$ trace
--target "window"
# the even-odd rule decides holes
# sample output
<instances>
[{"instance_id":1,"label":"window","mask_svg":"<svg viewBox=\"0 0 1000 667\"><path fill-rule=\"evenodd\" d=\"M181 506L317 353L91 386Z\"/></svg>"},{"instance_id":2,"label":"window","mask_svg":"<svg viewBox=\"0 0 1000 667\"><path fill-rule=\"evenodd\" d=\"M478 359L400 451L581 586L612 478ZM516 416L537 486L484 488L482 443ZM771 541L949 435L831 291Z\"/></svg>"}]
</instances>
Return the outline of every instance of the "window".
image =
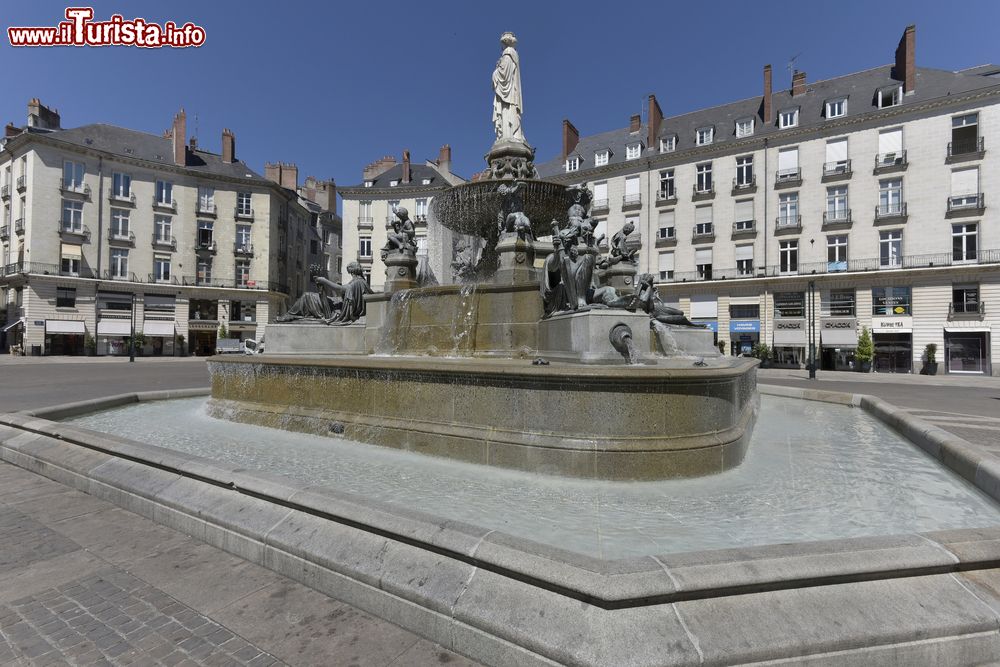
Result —
<instances>
[{"instance_id":1,"label":"window","mask_svg":"<svg viewBox=\"0 0 1000 667\"><path fill-rule=\"evenodd\" d=\"M826 144L826 158L824 166L824 171L825 175L842 174L850 171L850 164L848 158L848 139L845 137L836 139L828 140Z\"/></svg>"},{"instance_id":2,"label":"window","mask_svg":"<svg viewBox=\"0 0 1000 667\"><path fill-rule=\"evenodd\" d=\"M391 219L399 207L401 202L400 200L388 200L389 215Z\"/></svg>"},{"instance_id":3,"label":"window","mask_svg":"<svg viewBox=\"0 0 1000 667\"><path fill-rule=\"evenodd\" d=\"M172 183L173 182L157 180L156 183L156 200L157 204L165 206L173 206Z\"/></svg>"},{"instance_id":4,"label":"window","mask_svg":"<svg viewBox=\"0 0 1000 667\"><path fill-rule=\"evenodd\" d=\"M627 145L626 150L626 160L638 159L641 155L641 144L637 143Z\"/></svg>"},{"instance_id":5,"label":"window","mask_svg":"<svg viewBox=\"0 0 1000 667\"><path fill-rule=\"evenodd\" d=\"M805 296L804 292L776 292L774 295L774 316L777 318L800 318L804 317L805 311Z\"/></svg>"},{"instance_id":6,"label":"window","mask_svg":"<svg viewBox=\"0 0 1000 667\"><path fill-rule=\"evenodd\" d=\"M603 150L595 152L594 159L594 163L595 167L607 165L609 161L609 150Z\"/></svg>"},{"instance_id":7,"label":"window","mask_svg":"<svg viewBox=\"0 0 1000 667\"><path fill-rule=\"evenodd\" d=\"M778 227L785 227L790 226L794 227L800 225L798 207L799 200L797 191L790 193L783 193L779 195L779 206Z\"/></svg>"},{"instance_id":8,"label":"window","mask_svg":"<svg viewBox=\"0 0 1000 667\"><path fill-rule=\"evenodd\" d=\"M373 187L374 181L370 180L366 180L365 182L364 180L364 187L368 188Z\"/></svg>"},{"instance_id":9,"label":"window","mask_svg":"<svg viewBox=\"0 0 1000 667\"><path fill-rule=\"evenodd\" d=\"M76 294L76 288L71 288L57 287L56 292L56 308L75 308Z\"/></svg>"},{"instance_id":10,"label":"window","mask_svg":"<svg viewBox=\"0 0 1000 667\"><path fill-rule=\"evenodd\" d=\"M110 237L116 239L127 239L129 236L129 223L130 211L126 209L111 208L111 220Z\"/></svg>"},{"instance_id":11,"label":"window","mask_svg":"<svg viewBox=\"0 0 1000 667\"><path fill-rule=\"evenodd\" d=\"M753 199L740 200L735 202L734 213L734 231L741 231L754 230Z\"/></svg>"},{"instance_id":12,"label":"window","mask_svg":"<svg viewBox=\"0 0 1000 667\"><path fill-rule=\"evenodd\" d=\"M199 186L198 191L198 210L204 212L208 212L210 213L215 211L214 194L214 188L202 186Z\"/></svg>"},{"instance_id":13,"label":"window","mask_svg":"<svg viewBox=\"0 0 1000 667\"><path fill-rule=\"evenodd\" d=\"M207 248L213 245L213 230L214 226L211 221L200 220L198 223L198 235L197 240L199 246Z\"/></svg>"},{"instance_id":14,"label":"window","mask_svg":"<svg viewBox=\"0 0 1000 667\"><path fill-rule=\"evenodd\" d=\"M856 298L854 289L835 289L828 292L824 292L821 301L821 315L835 317L854 317L856 310Z\"/></svg>"},{"instance_id":15,"label":"window","mask_svg":"<svg viewBox=\"0 0 1000 667\"><path fill-rule=\"evenodd\" d=\"M111 275L113 279L128 279L128 260L129 250L121 248L112 248L110 254L110 265Z\"/></svg>"},{"instance_id":16,"label":"window","mask_svg":"<svg viewBox=\"0 0 1000 667\"><path fill-rule=\"evenodd\" d=\"M429 178L423 178L421 182L422 185L430 185L433 179Z\"/></svg>"},{"instance_id":17,"label":"window","mask_svg":"<svg viewBox=\"0 0 1000 667\"><path fill-rule=\"evenodd\" d=\"M659 145L659 150L661 153L674 151L676 148L676 135L673 136L661 138Z\"/></svg>"},{"instance_id":18,"label":"window","mask_svg":"<svg viewBox=\"0 0 1000 667\"><path fill-rule=\"evenodd\" d=\"M782 274L796 273L798 269L798 240L794 239L779 242L779 269Z\"/></svg>"},{"instance_id":19,"label":"window","mask_svg":"<svg viewBox=\"0 0 1000 667\"><path fill-rule=\"evenodd\" d=\"M252 193L248 192L237 192L237 214L241 216L248 216L252 215Z\"/></svg>"},{"instance_id":20,"label":"window","mask_svg":"<svg viewBox=\"0 0 1000 667\"><path fill-rule=\"evenodd\" d=\"M397 187L400 181L397 179L390 181L390 187Z\"/></svg>"},{"instance_id":21,"label":"window","mask_svg":"<svg viewBox=\"0 0 1000 667\"><path fill-rule=\"evenodd\" d=\"M953 287L952 308L954 313L972 314L980 312L979 285L956 285Z\"/></svg>"},{"instance_id":22,"label":"window","mask_svg":"<svg viewBox=\"0 0 1000 667\"><path fill-rule=\"evenodd\" d=\"M759 319L760 315L760 308L759 304L730 304L729 309L731 319Z\"/></svg>"},{"instance_id":23,"label":"window","mask_svg":"<svg viewBox=\"0 0 1000 667\"><path fill-rule=\"evenodd\" d=\"M713 206L702 206L695 209L695 227L694 232L696 236L707 235L713 234L714 230L713 221Z\"/></svg>"},{"instance_id":24,"label":"window","mask_svg":"<svg viewBox=\"0 0 1000 667\"><path fill-rule=\"evenodd\" d=\"M799 117L799 109L797 106L796 108L783 110L779 112L778 116L779 122L779 127L783 129L795 127L798 125Z\"/></svg>"},{"instance_id":25,"label":"window","mask_svg":"<svg viewBox=\"0 0 1000 667\"><path fill-rule=\"evenodd\" d=\"M599 182L594 184L594 190L593 209L604 209L608 207L608 189L607 182Z\"/></svg>"},{"instance_id":26,"label":"window","mask_svg":"<svg viewBox=\"0 0 1000 667\"><path fill-rule=\"evenodd\" d=\"M118 172L114 172L112 182L112 193L115 198L124 199L129 199L131 194L131 177L127 174Z\"/></svg>"},{"instance_id":27,"label":"window","mask_svg":"<svg viewBox=\"0 0 1000 667\"><path fill-rule=\"evenodd\" d=\"M62 227L64 231L79 233L83 231L82 219L83 203L79 201L63 200Z\"/></svg>"},{"instance_id":28,"label":"window","mask_svg":"<svg viewBox=\"0 0 1000 667\"><path fill-rule=\"evenodd\" d=\"M359 257L364 258L372 258L372 240L370 236L361 236L359 239Z\"/></svg>"},{"instance_id":29,"label":"window","mask_svg":"<svg viewBox=\"0 0 1000 667\"><path fill-rule=\"evenodd\" d=\"M748 187L754 185L753 156L742 156L736 158L736 183L737 187Z\"/></svg>"},{"instance_id":30,"label":"window","mask_svg":"<svg viewBox=\"0 0 1000 667\"><path fill-rule=\"evenodd\" d=\"M888 230L880 232L879 250L880 254L880 267L885 268L897 268L901 266L902 234L902 230Z\"/></svg>"},{"instance_id":31,"label":"window","mask_svg":"<svg viewBox=\"0 0 1000 667\"><path fill-rule=\"evenodd\" d=\"M699 279L707 280L711 280L712 274L712 248L700 248L695 250L695 261L696 269Z\"/></svg>"},{"instance_id":32,"label":"window","mask_svg":"<svg viewBox=\"0 0 1000 667\"><path fill-rule=\"evenodd\" d=\"M846 271L848 267L847 262L848 258L847 254L848 244L848 239L847 235L827 236L828 272Z\"/></svg>"},{"instance_id":33,"label":"window","mask_svg":"<svg viewBox=\"0 0 1000 667\"><path fill-rule=\"evenodd\" d=\"M371 222L373 218L372 217L372 201L359 201L359 217L360 221L367 222Z\"/></svg>"},{"instance_id":34,"label":"window","mask_svg":"<svg viewBox=\"0 0 1000 667\"><path fill-rule=\"evenodd\" d=\"M60 270L63 275L74 276L79 276L80 272L81 258L79 254L72 256L68 256L64 254L61 258L61 263Z\"/></svg>"},{"instance_id":35,"label":"window","mask_svg":"<svg viewBox=\"0 0 1000 667\"><path fill-rule=\"evenodd\" d=\"M674 252L668 252L658 254L658 266L659 280L663 281L672 280L674 276Z\"/></svg>"},{"instance_id":36,"label":"window","mask_svg":"<svg viewBox=\"0 0 1000 667\"><path fill-rule=\"evenodd\" d=\"M976 262L978 255L978 229L976 224L972 223L968 224L958 224L952 225L953 262Z\"/></svg>"},{"instance_id":37,"label":"window","mask_svg":"<svg viewBox=\"0 0 1000 667\"><path fill-rule=\"evenodd\" d=\"M625 192L623 202L626 205L633 205L641 203L640 182L639 176L630 176L625 179Z\"/></svg>"},{"instance_id":38,"label":"window","mask_svg":"<svg viewBox=\"0 0 1000 667\"><path fill-rule=\"evenodd\" d=\"M902 128L894 128L886 130L879 131L878 146L877 166L882 168L902 165L905 161L903 149L903 133Z\"/></svg>"},{"instance_id":39,"label":"window","mask_svg":"<svg viewBox=\"0 0 1000 667\"><path fill-rule=\"evenodd\" d=\"M236 225L236 247L248 251L251 247L251 225L241 224Z\"/></svg>"},{"instance_id":40,"label":"window","mask_svg":"<svg viewBox=\"0 0 1000 667\"><path fill-rule=\"evenodd\" d=\"M196 284L201 285L206 285L211 283L212 279L212 264L206 260L202 260L197 263L196 268Z\"/></svg>"},{"instance_id":41,"label":"window","mask_svg":"<svg viewBox=\"0 0 1000 667\"><path fill-rule=\"evenodd\" d=\"M714 135L714 127L709 126L697 129L696 134L696 145L701 146L713 143Z\"/></svg>"},{"instance_id":42,"label":"window","mask_svg":"<svg viewBox=\"0 0 1000 667\"><path fill-rule=\"evenodd\" d=\"M371 285L371 268L363 268L362 273L363 277L367 284Z\"/></svg>"},{"instance_id":43,"label":"window","mask_svg":"<svg viewBox=\"0 0 1000 667\"><path fill-rule=\"evenodd\" d=\"M697 176L696 183L696 191L700 193L708 193L713 191L712 172L712 163L707 163L696 165Z\"/></svg>"},{"instance_id":44,"label":"window","mask_svg":"<svg viewBox=\"0 0 1000 667\"><path fill-rule=\"evenodd\" d=\"M877 91L876 100L878 108L886 108L895 106L901 103L903 92L901 85L887 87L881 88Z\"/></svg>"},{"instance_id":45,"label":"window","mask_svg":"<svg viewBox=\"0 0 1000 667\"><path fill-rule=\"evenodd\" d=\"M753 257L753 245L743 245L735 247L736 255L736 262L737 274L741 276L752 276L754 272Z\"/></svg>"},{"instance_id":46,"label":"window","mask_svg":"<svg viewBox=\"0 0 1000 667\"><path fill-rule=\"evenodd\" d=\"M978 151L978 113L973 113L952 118L952 127L951 144L949 148L949 154L954 155L971 153Z\"/></svg>"},{"instance_id":47,"label":"window","mask_svg":"<svg viewBox=\"0 0 1000 667\"><path fill-rule=\"evenodd\" d=\"M169 282L171 275L171 260L169 256L162 256L158 255L154 256L153 267L153 277L156 282Z\"/></svg>"},{"instance_id":48,"label":"window","mask_svg":"<svg viewBox=\"0 0 1000 667\"><path fill-rule=\"evenodd\" d=\"M827 119L839 118L845 116L847 112L847 98L836 98L838 99L827 100L825 106L825 115Z\"/></svg>"},{"instance_id":49,"label":"window","mask_svg":"<svg viewBox=\"0 0 1000 667\"><path fill-rule=\"evenodd\" d=\"M565 170L568 172L576 171L579 169L580 163L579 157L574 156L567 158L565 165Z\"/></svg>"},{"instance_id":50,"label":"window","mask_svg":"<svg viewBox=\"0 0 1000 667\"><path fill-rule=\"evenodd\" d=\"M879 182L879 200L878 215L885 216L898 215L902 213L902 179L886 179Z\"/></svg>"},{"instance_id":51,"label":"window","mask_svg":"<svg viewBox=\"0 0 1000 667\"><path fill-rule=\"evenodd\" d=\"M664 200L675 199L676 195L674 176L674 169L659 171L659 186L658 199Z\"/></svg>"},{"instance_id":52,"label":"window","mask_svg":"<svg viewBox=\"0 0 1000 667\"><path fill-rule=\"evenodd\" d=\"M778 161L776 177L776 183L799 180L801 174L799 166L799 154L798 147L790 147L792 148L780 149L778 153Z\"/></svg>"},{"instance_id":53,"label":"window","mask_svg":"<svg viewBox=\"0 0 1000 667\"><path fill-rule=\"evenodd\" d=\"M235 261L235 275L236 285L239 287L247 287L250 280L250 261L245 259L241 259Z\"/></svg>"},{"instance_id":54,"label":"window","mask_svg":"<svg viewBox=\"0 0 1000 667\"><path fill-rule=\"evenodd\" d=\"M844 221L848 219L848 190L847 186L837 186L827 188L826 209L826 217L828 221Z\"/></svg>"},{"instance_id":55,"label":"window","mask_svg":"<svg viewBox=\"0 0 1000 667\"><path fill-rule=\"evenodd\" d=\"M318 254L318 241L314 239L309 240L310 254L314 255Z\"/></svg>"},{"instance_id":56,"label":"window","mask_svg":"<svg viewBox=\"0 0 1000 667\"><path fill-rule=\"evenodd\" d=\"M171 295L144 294L143 303L144 311L148 312L167 313L174 314L176 306L176 297Z\"/></svg>"},{"instance_id":57,"label":"window","mask_svg":"<svg viewBox=\"0 0 1000 667\"><path fill-rule=\"evenodd\" d=\"M911 300L911 287L877 287L872 289L872 315L912 315Z\"/></svg>"},{"instance_id":58,"label":"window","mask_svg":"<svg viewBox=\"0 0 1000 667\"><path fill-rule=\"evenodd\" d=\"M974 208L979 206L979 170L977 166L967 169L953 170L951 176L951 194L948 207L950 209Z\"/></svg>"},{"instance_id":59,"label":"window","mask_svg":"<svg viewBox=\"0 0 1000 667\"><path fill-rule=\"evenodd\" d=\"M736 120L735 131L735 136L738 138L750 137L754 132L754 119L752 118Z\"/></svg>"},{"instance_id":60,"label":"window","mask_svg":"<svg viewBox=\"0 0 1000 667\"><path fill-rule=\"evenodd\" d=\"M425 197L421 199L415 199L415 215L418 220L425 220L428 212L428 201Z\"/></svg>"},{"instance_id":61,"label":"window","mask_svg":"<svg viewBox=\"0 0 1000 667\"><path fill-rule=\"evenodd\" d=\"M166 243L170 242L171 238L171 218L168 216L158 215L154 217L154 227L155 239L157 242Z\"/></svg>"},{"instance_id":62,"label":"window","mask_svg":"<svg viewBox=\"0 0 1000 667\"><path fill-rule=\"evenodd\" d=\"M658 227L657 238L666 240L675 238L676 234L675 229L675 214L673 210L667 211L660 211L658 215Z\"/></svg>"},{"instance_id":63,"label":"window","mask_svg":"<svg viewBox=\"0 0 1000 667\"><path fill-rule=\"evenodd\" d=\"M84 187L83 179L84 175L84 164L78 162L64 161L63 183L63 187L69 190L79 191L83 191Z\"/></svg>"}]
</instances>

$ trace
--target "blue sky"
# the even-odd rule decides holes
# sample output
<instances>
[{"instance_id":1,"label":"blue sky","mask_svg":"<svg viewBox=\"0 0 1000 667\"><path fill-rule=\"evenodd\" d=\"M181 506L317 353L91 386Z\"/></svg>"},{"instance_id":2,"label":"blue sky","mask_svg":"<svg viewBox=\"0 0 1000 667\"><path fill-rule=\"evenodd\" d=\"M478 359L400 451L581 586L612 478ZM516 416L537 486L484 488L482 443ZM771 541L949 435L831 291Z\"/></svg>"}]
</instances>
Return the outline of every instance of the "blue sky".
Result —
<instances>
[{"instance_id":1,"label":"blue sky","mask_svg":"<svg viewBox=\"0 0 1000 667\"><path fill-rule=\"evenodd\" d=\"M500 50L498 35L508 29L518 34L525 102L524 128L541 162L559 153L561 119L569 117L584 135L626 126L630 114L642 111L647 94L655 92L667 116L760 94L762 65L773 63L776 89L789 87L789 59L813 81L889 63L905 25L917 23L917 65L953 70L1000 60L995 31L1000 19L999 2L799 2L795 3L508 1L501 10L480 1L264 2L97 2L93 3L97 20L115 13L155 21L196 22L208 31L205 45L196 49L79 48L11 49L4 35L0 56L4 75L0 120L24 124L27 100L33 96L59 109L65 127L100 121L159 134L181 106L188 112L188 134L198 134L200 146L218 151L223 126L236 132L238 156L260 172L265 161L296 162L301 174L334 179L341 185L358 184L365 163L409 148L414 160L435 158L442 143L452 144L455 170L466 177L484 167L483 157L492 142L490 74ZM4 4L3 25L56 25L66 4L36 0Z\"/></svg>"}]
</instances>

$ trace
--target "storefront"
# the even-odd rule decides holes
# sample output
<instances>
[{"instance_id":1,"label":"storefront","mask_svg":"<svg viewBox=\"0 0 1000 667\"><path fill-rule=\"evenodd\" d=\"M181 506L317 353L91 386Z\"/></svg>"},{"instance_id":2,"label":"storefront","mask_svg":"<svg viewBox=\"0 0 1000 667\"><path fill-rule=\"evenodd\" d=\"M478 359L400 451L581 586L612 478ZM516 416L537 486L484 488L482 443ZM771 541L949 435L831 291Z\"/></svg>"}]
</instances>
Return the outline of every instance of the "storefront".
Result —
<instances>
[{"instance_id":1,"label":"storefront","mask_svg":"<svg viewBox=\"0 0 1000 667\"><path fill-rule=\"evenodd\" d=\"M175 324L173 320L152 320L146 319L143 324L143 332L145 339L145 351L152 356L174 356Z\"/></svg>"},{"instance_id":2,"label":"storefront","mask_svg":"<svg viewBox=\"0 0 1000 667\"><path fill-rule=\"evenodd\" d=\"M188 324L189 328L189 352L194 355L199 356L210 356L215 354L219 324L218 321L190 320Z\"/></svg>"},{"instance_id":3,"label":"storefront","mask_svg":"<svg viewBox=\"0 0 1000 667\"><path fill-rule=\"evenodd\" d=\"M3 339L2 340L3 344L8 351L12 351L12 353L23 352L23 345L24 319L18 319L9 323L1 330Z\"/></svg>"},{"instance_id":4,"label":"storefront","mask_svg":"<svg viewBox=\"0 0 1000 667\"><path fill-rule=\"evenodd\" d=\"M71 356L84 355L85 322L73 320L45 320L45 354L52 355L67 355Z\"/></svg>"},{"instance_id":5,"label":"storefront","mask_svg":"<svg viewBox=\"0 0 1000 667\"><path fill-rule=\"evenodd\" d=\"M847 371L856 369L855 358L858 335L856 318L839 318L830 317L821 319L820 328L821 360L821 370L840 370Z\"/></svg>"},{"instance_id":6,"label":"storefront","mask_svg":"<svg viewBox=\"0 0 1000 667\"><path fill-rule=\"evenodd\" d=\"M966 374L979 374L990 375L992 371L990 361L990 331L988 327L961 328L957 327L946 327L944 331L944 342L945 346L944 355L945 369L947 373Z\"/></svg>"},{"instance_id":7,"label":"storefront","mask_svg":"<svg viewBox=\"0 0 1000 667\"><path fill-rule=\"evenodd\" d=\"M883 373L911 373L913 361L911 291L909 287L877 287L872 289L872 306L873 310L872 335L874 347L873 371Z\"/></svg>"},{"instance_id":8,"label":"storefront","mask_svg":"<svg viewBox=\"0 0 1000 667\"><path fill-rule=\"evenodd\" d=\"M774 296L774 317L772 345L772 356L775 364L788 367L803 367L806 361L807 336L805 314L805 292L777 292Z\"/></svg>"},{"instance_id":9,"label":"storefront","mask_svg":"<svg viewBox=\"0 0 1000 667\"><path fill-rule=\"evenodd\" d=\"M760 330L760 319L749 319L745 320L730 320L730 342L731 354L735 356L741 354L746 355L750 355L753 346L759 342Z\"/></svg>"},{"instance_id":10,"label":"storefront","mask_svg":"<svg viewBox=\"0 0 1000 667\"><path fill-rule=\"evenodd\" d=\"M691 322L701 325L713 331L713 344L718 344L718 300L716 296L712 295L696 295L691 297Z\"/></svg>"},{"instance_id":11,"label":"storefront","mask_svg":"<svg viewBox=\"0 0 1000 667\"><path fill-rule=\"evenodd\" d=\"M97 354L101 355L120 356L129 354L128 340L131 334L132 323L130 319L115 319L103 318L98 322L97 335Z\"/></svg>"}]
</instances>

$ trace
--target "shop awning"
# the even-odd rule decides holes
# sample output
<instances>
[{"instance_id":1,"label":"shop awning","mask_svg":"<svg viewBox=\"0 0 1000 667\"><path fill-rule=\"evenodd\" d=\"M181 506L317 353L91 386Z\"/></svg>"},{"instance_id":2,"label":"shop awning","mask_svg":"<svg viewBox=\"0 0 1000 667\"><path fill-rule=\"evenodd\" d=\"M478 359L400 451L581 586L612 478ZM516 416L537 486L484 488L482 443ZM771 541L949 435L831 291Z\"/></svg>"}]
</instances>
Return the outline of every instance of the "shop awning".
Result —
<instances>
[{"instance_id":1,"label":"shop awning","mask_svg":"<svg viewBox=\"0 0 1000 667\"><path fill-rule=\"evenodd\" d=\"M991 327L987 326L954 327L948 327L944 327L944 331L948 333L963 333L967 332L971 333L976 332L991 332Z\"/></svg>"},{"instance_id":2,"label":"shop awning","mask_svg":"<svg viewBox=\"0 0 1000 667\"><path fill-rule=\"evenodd\" d=\"M82 248L80 245L63 243L61 245L61 256L65 258L81 258L82 254Z\"/></svg>"},{"instance_id":3,"label":"shop awning","mask_svg":"<svg viewBox=\"0 0 1000 667\"><path fill-rule=\"evenodd\" d=\"M131 320L109 320L105 319L98 322L97 336L127 336L131 335Z\"/></svg>"},{"instance_id":4,"label":"shop awning","mask_svg":"<svg viewBox=\"0 0 1000 667\"><path fill-rule=\"evenodd\" d=\"M175 325L174 321L152 321L146 320L143 325L143 332L146 336L163 337L171 337L174 335Z\"/></svg>"},{"instance_id":5,"label":"shop awning","mask_svg":"<svg viewBox=\"0 0 1000 667\"><path fill-rule=\"evenodd\" d=\"M5 326L2 331L6 333L7 332L15 327L24 323L24 319L18 319Z\"/></svg>"},{"instance_id":6,"label":"shop awning","mask_svg":"<svg viewBox=\"0 0 1000 667\"><path fill-rule=\"evenodd\" d=\"M821 322L821 347L852 348L857 347L858 333L856 327L856 320L852 319L826 319Z\"/></svg>"},{"instance_id":7,"label":"shop awning","mask_svg":"<svg viewBox=\"0 0 1000 667\"><path fill-rule=\"evenodd\" d=\"M85 334L85 325L84 321L64 320L45 320L45 334Z\"/></svg>"},{"instance_id":8,"label":"shop awning","mask_svg":"<svg viewBox=\"0 0 1000 667\"><path fill-rule=\"evenodd\" d=\"M806 341L805 320L776 319L773 326L774 327L773 346L803 347L806 345Z\"/></svg>"}]
</instances>

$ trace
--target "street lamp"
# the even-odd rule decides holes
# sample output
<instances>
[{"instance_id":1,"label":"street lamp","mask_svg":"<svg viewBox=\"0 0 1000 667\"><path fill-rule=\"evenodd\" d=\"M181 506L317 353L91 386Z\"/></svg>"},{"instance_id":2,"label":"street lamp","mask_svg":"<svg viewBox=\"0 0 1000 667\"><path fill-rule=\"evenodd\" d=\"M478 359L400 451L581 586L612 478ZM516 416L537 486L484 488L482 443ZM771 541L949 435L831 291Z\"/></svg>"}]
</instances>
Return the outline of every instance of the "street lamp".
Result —
<instances>
[{"instance_id":1,"label":"street lamp","mask_svg":"<svg viewBox=\"0 0 1000 667\"><path fill-rule=\"evenodd\" d=\"M136 306L136 297L134 291L131 295L131 334L129 344L129 359L130 363L135 362L135 328Z\"/></svg>"}]
</instances>

